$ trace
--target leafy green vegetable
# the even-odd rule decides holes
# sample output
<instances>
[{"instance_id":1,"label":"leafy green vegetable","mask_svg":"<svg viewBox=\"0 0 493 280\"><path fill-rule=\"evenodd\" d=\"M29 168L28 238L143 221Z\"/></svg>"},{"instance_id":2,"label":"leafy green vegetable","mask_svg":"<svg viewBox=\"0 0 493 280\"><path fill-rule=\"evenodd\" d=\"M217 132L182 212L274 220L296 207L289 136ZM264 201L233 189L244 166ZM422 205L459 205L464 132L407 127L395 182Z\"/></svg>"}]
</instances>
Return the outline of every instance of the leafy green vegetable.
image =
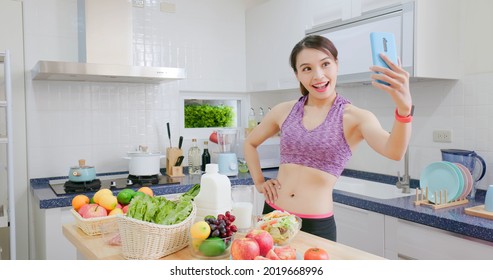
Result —
<instances>
[{"instance_id":1,"label":"leafy green vegetable","mask_svg":"<svg viewBox=\"0 0 493 280\"><path fill-rule=\"evenodd\" d=\"M184 110L185 128L193 128L216 127L231 127L233 123L234 112L232 107L226 106L212 106L208 104L204 104L200 105L196 104L189 105L185 105Z\"/></svg>"},{"instance_id":2,"label":"leafy green vegetable","mask_svg":"<svg viewBox=\"0 0 493 280\"><path fill-rule=\"evenodd\" d=\"M146 195L133 198L130 204L127 212L127 216L136 219L157 224L170 225L177 224L185 220L190 214L193 208L192 200L200 192L200 185L196 184L190 188L187 192L183 194L176 200L169 200L164 197L157 196L153 197Z\"/></svg>"}]
</instances>

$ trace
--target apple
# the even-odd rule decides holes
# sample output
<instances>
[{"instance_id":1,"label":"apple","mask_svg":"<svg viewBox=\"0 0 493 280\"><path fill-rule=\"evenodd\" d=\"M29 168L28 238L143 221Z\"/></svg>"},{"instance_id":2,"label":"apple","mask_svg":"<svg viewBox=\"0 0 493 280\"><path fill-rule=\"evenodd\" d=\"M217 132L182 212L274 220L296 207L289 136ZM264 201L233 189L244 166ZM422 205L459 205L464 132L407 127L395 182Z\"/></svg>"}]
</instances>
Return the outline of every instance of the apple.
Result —
<instances>
[{"instance_id":1,"label":"apple","mask_svg":"<svg viewBox=\"0 0 493 280\"><path fill-rule=\"evenodd\" d=\"M275 253L273 249L270 249L266 255L265 257L271 260L280 260L279 256Z\"/></svg>"},{"instance_id":2,"label":"apple","mask_svg":"<svg viewBox=\"0 0 493 280\"><path fill-rule=\"evenodd\" d=\"M83 218L89 218L102 217L107 216L107 210L103 207L97 204L92 204L83 215Z\"/></svg>"},{"instance_id":3,"label":"apple","mask_svg":"<svg viewBox=\"0 0 493 280\"><path fill-rule=\"evenodd\" d=\"M274 251L281 260L296 260L296 249L291 247L288 245L280 247L276 247L275 246Z\"/></svg>"},{"instance_id":4,"label":"apple","mask_svg":"<svg viewBox=\"0 0 493 280\"><path fill-rule=\"evenodd\" d=\"M231 256L233 260L252 260L256 257L260 255L260 251L258 243L254 239L245 237L244 238L234 239L231 245L230 252L231 250Z\"/></svg>"},{"instance_id":5,"label":"apple","mask_svg":"<svg viewBox=\"0 0 493 280\"><path fill-rule=\"evenodd\" d=\"M265 257L268 252L268 251L272 249L274 245L274 241L272 235L271 237L270 233L264 230L260 229L253 229L247 233L245 237L254 239L258 244L259 246L260 251L260 255Z\"/></svg>"},{"instance_id":6,"label":"apple","mask_svg":"<svg viewBox=\"0 0 493 280\"><path fill-rule=\"evenodd\" d=\"M79 213L81 217L83 217L85 213L90 206L94 204L86 204L82 206L78 211L78 213Z\"/></svg>"},{"instance_id":7,"label":"apple","mask_svg":"<svg viewBox=\"0 0 493 280\"><path fill-rule=\"evenodd\" d=\"M123 213L126 214L128 210L129 206L129 204L125 205L122 209Z\"/></svg>"},{"instance_id":8,"label":"apple","mask_svg":"<svg viewBox=\"0 0 493 280\"><path fill-rule=\"evenodd\" d=\"M218 140L217 131L213 131L210 136L209 139L212 142L218 144Z\"/></svg>"}]
</instances>

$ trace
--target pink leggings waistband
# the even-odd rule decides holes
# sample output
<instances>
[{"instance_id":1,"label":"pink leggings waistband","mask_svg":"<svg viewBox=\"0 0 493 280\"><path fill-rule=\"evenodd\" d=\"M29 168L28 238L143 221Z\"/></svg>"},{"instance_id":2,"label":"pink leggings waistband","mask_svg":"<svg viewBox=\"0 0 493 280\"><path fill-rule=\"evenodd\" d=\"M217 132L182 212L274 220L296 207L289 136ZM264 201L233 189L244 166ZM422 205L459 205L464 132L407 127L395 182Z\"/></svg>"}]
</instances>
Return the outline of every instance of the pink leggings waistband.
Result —
<instances>
[{"instance_id":1,"label":"pink leggings waistband","mask_svg":"<svg viewBox=\"0 0 493 280\"><path fill-rule=\"evenodd\" d=\"M333 212L329 212L325 214L305 214L295 213L290 211L286 211L287 212L291 214L295 215L301 218L312 219L318 219L327 218L333 216ZM276 210L285 211L283 209L277 206L266 201L264 202L269 205L271 207Z\"/></svg>"}]
</instances>

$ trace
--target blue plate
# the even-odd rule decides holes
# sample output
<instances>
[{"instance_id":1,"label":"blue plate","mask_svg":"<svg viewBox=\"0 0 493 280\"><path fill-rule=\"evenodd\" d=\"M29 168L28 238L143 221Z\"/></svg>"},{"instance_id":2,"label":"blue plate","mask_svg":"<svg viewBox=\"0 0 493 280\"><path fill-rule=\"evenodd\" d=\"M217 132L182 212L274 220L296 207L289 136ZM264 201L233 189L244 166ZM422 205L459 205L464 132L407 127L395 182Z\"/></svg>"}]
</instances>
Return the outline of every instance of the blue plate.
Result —
<instances>
[{"instance_id":1,"label":"blue plate","mask_svg":"<svg viewBox=\"0 0 493 280\"><path fill-rule=\"evenodd\" d=\"M454 163L445 161L445 163L446 163L453 167L457 174L459 179L459 190L458 190L456 195L454 196L452 200L458 200L461 195L464 189L464 177L462 172L459 167L455 164Z\"/></svg>"},{"instance_id":2,"label":"blue plate","mask_svg":"<svg viewBox=\"0 0 493 280\"><path fill-rule=\"evenodd\" d=\"M434 162L425 167L421 175L420 180L420 186L423 191L428 187L428 200L433 203L435 202L435 192L439 195L440 191L447 191L447 202L453 201L459 192L460 196L460 185L464 184L462 179L462 184L460 182L459 176L455 168L446 162L442 161L438 162ZM444 194L442 194L442 199L445 199ZM437 201L439 201L439 197L437 197Z\"/></svg>"}]
</instances>

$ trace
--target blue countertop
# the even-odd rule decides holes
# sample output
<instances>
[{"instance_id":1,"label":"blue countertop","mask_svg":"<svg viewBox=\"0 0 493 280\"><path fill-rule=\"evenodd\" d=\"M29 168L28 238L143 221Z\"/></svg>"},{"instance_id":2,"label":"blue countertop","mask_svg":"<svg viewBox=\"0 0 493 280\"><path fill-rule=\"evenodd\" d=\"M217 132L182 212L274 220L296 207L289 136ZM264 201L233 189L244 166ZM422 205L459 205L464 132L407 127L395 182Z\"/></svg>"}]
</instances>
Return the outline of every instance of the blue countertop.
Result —
<instances>
[{"instance_id":1,"label":"blue countertop","mask_svg":"<svg viewBox=\"0 0 493 280\"><path fill-rule=\"evenodd\" d=\"M398 218L467 236L487 241L493 242L493 220L471 216L464 213L465 208L484 204L484 191L478 190L475 200L471 200L468 204L436 210L425 206L415 206L413 202L416 196L412 196L390 199L378 199L338 190L334 190L332 199L336 202ZM48 184L50 180L63 178L31 179L31 190L41 209L67 207L71 205L71 201L75 194L58 196L54 193ZM181 177L179 184L156 186L151 187L156 195L164 195L185 192L195 184L200 182L200 175L188 176ZM393 176L350 170L345 170L342 175L366 180L395 185L397 178ZM252 184L252 180L248 173L241 173L235 177L229 177L232 185ZM276 178L278 169L267 169L263 171L265 177ZM419 181L411 180L411 188L419 187ZM94 192L85 194L92 197ZM116 196L119 189L113 192Z\"/></svg>"}]
</instances>

